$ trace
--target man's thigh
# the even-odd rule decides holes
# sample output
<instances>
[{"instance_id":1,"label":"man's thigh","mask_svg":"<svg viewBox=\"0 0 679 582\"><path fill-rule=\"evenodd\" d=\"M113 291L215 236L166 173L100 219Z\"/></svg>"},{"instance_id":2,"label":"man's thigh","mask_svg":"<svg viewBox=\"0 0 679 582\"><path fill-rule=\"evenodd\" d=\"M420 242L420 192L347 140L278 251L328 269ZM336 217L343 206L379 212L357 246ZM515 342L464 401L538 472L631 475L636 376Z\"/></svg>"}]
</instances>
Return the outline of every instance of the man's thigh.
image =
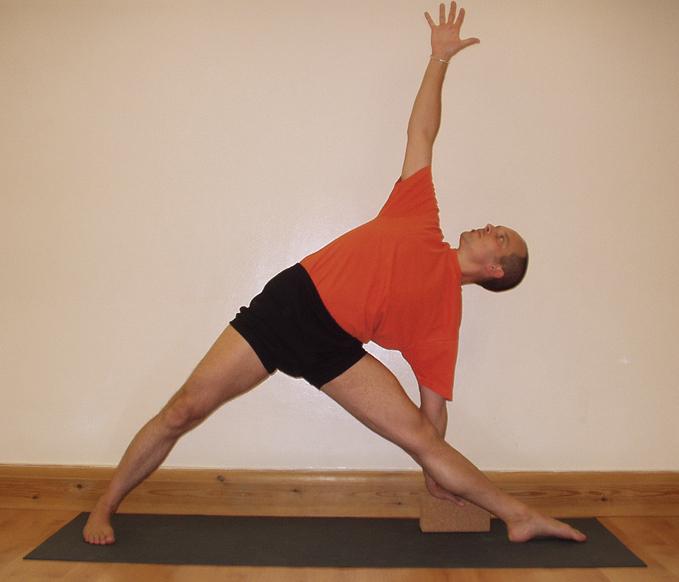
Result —
<instances>
[{"instance_id":1,"label":"man's thigh","mask_svg":"<svg viewBox=\"0 0 679 582\"><path fill-rule=\"evenodd\" d=\"M194 369L184 384L164 407L169 408L179 400L190 406L192 414L200 417L208 415L222 404L252 389L270 376L268 372L251 346L232 326L228 325Z\"/></svg>"},{"instance_id":2,"label":"man's thigh","mask_svg":"<svg viewBox=\"0 0 679 582\"><path fill-rule=\"evenodd\" d=\"M425 440L436 437L436 430L407 395L397 378L386 366L370 354L366 354L364 357L338 377L322 386L321 390L337 402L351 414L369 428L381 436L405 449L410 454L416 453L421 447L426 446Z\"/></svg>"}]
</instances>

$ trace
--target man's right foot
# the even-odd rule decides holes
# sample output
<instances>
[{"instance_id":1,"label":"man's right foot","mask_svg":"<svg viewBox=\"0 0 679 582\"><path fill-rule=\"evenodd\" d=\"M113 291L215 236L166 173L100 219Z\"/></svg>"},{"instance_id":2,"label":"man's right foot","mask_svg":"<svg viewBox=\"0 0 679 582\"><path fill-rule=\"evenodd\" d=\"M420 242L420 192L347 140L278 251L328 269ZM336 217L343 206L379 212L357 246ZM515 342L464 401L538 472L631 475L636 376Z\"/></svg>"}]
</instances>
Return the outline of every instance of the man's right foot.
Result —
<instances>
[{"instance_id":1,"label":"man's right foot","mask_svg":"<svg viewBox=\"0 0 679 582\"><path fill-rule=\"evenodd\" d=\"M111 525L111 511L103 507L99 501L90 514L87 522L83 530L83 538L87 543L103 545L115 543L114 531Z\"/></svg>"},{"instance_id":2,"label":"man's right foot","mask_svg":"<svg viewBox=\"0 0 679 582\"><path fill-rule=\"evenodd\" d=\"M525 542L531 539L541 537L553 537L572 540L578 542L584 542L588 539L585 534L565 523L542 514L534 510L528 510L523 517L507 522L508 530L508 537L511 542Z\"/></svg>"}]
</instances>

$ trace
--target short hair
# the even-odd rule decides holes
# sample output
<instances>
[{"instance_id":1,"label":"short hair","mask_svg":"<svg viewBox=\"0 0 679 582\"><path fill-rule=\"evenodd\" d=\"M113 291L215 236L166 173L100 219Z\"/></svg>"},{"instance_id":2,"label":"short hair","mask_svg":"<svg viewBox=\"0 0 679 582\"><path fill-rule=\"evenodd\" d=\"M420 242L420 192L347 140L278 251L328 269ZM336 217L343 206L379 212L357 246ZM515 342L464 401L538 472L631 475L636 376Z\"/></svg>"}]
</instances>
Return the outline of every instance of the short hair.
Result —
<instances>
[{"instance_id":1,"label":"short hair","mask_svg":"<svg viewBox=\"0 0 679 582\"><path fill-rule=\"evenodd\" d=\"M512 254L501 258L500 263L504 273L503 277L499 278L491 278L477 283L488 291L499 292L508 290L517 286L523 279L527 270L528 262L528 253L526 250L526 257L521 257L516 254Z\"/></svg>"}]
</instances>

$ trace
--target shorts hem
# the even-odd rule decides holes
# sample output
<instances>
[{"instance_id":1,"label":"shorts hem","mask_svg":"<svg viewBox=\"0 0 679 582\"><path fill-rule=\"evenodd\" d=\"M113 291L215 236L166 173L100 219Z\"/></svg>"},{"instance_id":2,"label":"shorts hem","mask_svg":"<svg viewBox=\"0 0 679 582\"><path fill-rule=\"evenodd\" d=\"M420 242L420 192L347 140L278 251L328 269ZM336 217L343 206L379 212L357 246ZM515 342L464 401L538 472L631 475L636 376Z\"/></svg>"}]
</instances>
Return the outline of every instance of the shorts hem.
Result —
<instances>
[{"instance_id":1,"label":"shorts hem","mask_svg":"<svg viewBox=\"0 0 679 582\"><path fill-rule=\"evenodd\" d=\"M359 352L349 355L340 362L329 368L324 368L320 374L306 374L303 376L305 380L318 389L321 390L324 385L335 379L349 369L364 357L368 352L361 347Z\"/></svg>"},{"instance_id":2,"label":"shorts hem","mask_svg":"<svg viewBox=\"0 0 679 582\"><path fill-rule=\"evenodd\" d=\"M277 370L277 366L273 363L273 359L269 352L257 338L257 334L253 331L242 321L237 318L232 319L229 323L246 341L254 351L269 374L273 374Z\"/></svg>"}]
</instances>

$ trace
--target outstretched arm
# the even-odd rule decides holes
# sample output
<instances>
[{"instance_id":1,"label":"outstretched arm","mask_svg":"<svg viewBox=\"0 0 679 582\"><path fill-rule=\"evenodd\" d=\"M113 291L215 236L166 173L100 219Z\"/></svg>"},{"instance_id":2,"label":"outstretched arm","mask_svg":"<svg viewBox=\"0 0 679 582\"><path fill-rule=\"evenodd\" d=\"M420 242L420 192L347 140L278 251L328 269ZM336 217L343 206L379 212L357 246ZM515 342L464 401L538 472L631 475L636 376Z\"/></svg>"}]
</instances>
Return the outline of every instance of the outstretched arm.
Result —
<instances>
[{"instance_id":1,"label":"outstretched arm","mask_svg":"<svg viewBox=\"0 0 679 582\"><path fill-rule=\"evenodd\" d=\"M412 110L408 125L408 144L401 179L405 179L423 167L431 164L433 144L439 130L441 117L441 98L443 82L447 68L447 63L453 56L466 47L480 42L479 38L460 39L460 32L465 13L462 7L456 17L456 2L451 2L450 10L447 20L445 13L445 4L440 4L439 25L435 24L427 11L425 15L431 30L431 42L432 54Z\"/></svg>"}]
</instances>

